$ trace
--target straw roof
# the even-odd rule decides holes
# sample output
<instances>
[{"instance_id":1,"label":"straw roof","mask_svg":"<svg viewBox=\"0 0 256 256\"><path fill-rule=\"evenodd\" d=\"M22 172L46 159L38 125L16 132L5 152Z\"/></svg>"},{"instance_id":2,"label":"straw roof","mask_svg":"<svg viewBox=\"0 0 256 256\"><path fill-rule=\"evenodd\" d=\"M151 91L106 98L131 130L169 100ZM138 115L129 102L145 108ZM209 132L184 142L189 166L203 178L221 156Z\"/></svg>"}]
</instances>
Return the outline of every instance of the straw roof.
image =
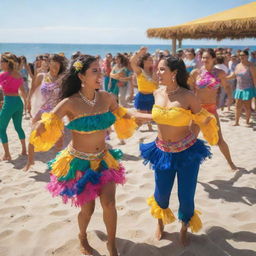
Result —
<instances>
[{"instance_id":1,"label":"straw roof","mask_svg":"<svg viewBox=\"0 0 256 256\"><path fill-rule=\"evenodd\" d=\"M250 38L256 38L256 2L251 2L251 3L241 6L234 8L212 15L189 22L176 26L157 28L151 28L147 30L147 35L149 38L176 39L198 39L205 38L212 39L221 40L225 38L235 39Z\"/></svg>"}]
</instances>

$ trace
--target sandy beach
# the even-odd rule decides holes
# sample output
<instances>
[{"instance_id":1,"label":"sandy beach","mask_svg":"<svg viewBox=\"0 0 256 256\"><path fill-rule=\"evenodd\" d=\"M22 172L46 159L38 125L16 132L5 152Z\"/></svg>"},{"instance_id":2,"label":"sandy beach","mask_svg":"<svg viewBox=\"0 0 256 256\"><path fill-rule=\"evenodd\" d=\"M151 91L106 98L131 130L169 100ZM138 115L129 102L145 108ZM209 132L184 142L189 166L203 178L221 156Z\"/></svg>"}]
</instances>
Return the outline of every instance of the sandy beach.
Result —
<instances>
[{"instance_id":1,"label":"sandy beach","mask_svg":"<svg viewBox=\"0 0 256 256\"><path fill-rule=\"evenodd\" d=\"M118 145L119 141L114 133L110 134L111 139L110 144L113 148L121 148L124 153L123 163L127 171L127 183L123 186L118 186L116 195L118 216L117 245L120 254L124 256L232 256L251 256L256 255L256 223L255 219L256 205L256 127L246 128L242 119L240 128L231 126L234 118L234 107L231 112L219 112L224 136L230 148L235 164L241 168L234 173L230 170L217 146L212 148L213 157L202 164L200 171L196 195L196 209L202 212L201 219L203 223L203 229L198 233L189 235L191 243L188 247L182 247L179 243L179 233L180 223L176 222L166 226L166 232L164 237L160 242L154 239L156 220L151 217L146 201L147 197L152 195L154 187L153 172L148 166L144 166L140 157L138 145L139 141L150 142L156 137L156 126L154 126L155 132L146 132L147 126L142 126L134 136L126 141L126 145ZM63 204L60 198L54 198L44 189L49 177L46 162L55 156L55 152L37 153L36 158L36 163L27 174L22 171L27 158L19 156L21 150L17 136L11 123L8 129L8 134L13 161L9 162L0 162L0 256L73 256L80 255L79 250L77 216L79 209ZM105 244L106 238L106 232L102 217L102 211L99 201L97 200L95 212L88 229L88 237L91 244L96 250L95 255L108 255ZM176 183L171 198L170 207L177 216L178 203ZM30 120L24 120L23 125L28 137Z\"/></svg>"}]
</instances>

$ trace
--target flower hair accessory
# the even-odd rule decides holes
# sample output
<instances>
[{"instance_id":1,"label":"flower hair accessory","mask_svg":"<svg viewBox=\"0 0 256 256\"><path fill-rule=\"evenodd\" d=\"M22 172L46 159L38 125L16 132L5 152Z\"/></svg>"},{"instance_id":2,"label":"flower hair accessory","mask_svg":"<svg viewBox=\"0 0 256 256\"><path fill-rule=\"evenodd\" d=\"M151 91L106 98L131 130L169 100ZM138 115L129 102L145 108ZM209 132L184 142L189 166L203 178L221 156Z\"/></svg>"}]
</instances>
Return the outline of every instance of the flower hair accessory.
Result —
<instances>
[{"instance_id":1,"label":"flower hair accessory","mask_svg":"<svg viewBox=\"0 0 256 256\"><path fill-rule=\"evenodd\" d=\"M73 66L78 73L83 67L83 65L81 61L78 60L74 62Z\"/></svg>"}]
</instances>

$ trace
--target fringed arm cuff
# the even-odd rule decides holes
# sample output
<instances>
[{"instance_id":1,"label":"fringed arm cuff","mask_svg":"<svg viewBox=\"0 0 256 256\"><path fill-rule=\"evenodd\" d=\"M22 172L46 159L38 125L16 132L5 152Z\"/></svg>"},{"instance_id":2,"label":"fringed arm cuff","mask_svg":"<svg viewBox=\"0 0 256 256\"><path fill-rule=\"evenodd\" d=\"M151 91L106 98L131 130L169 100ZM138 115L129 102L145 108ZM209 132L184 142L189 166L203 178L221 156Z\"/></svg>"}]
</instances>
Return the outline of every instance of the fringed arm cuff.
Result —
<instances>
[{"instance_id":1,"label":"fringed arm cuff","mask_svg":"<svg viewBox=\"0 0 256 256\"><path fill-rule=\"evenodd\" d=\"M199 125L200 128L203 134L204 138L208 141L210 145L215 145L217 144L219 139L218 132L219 128L217 124L217 121L214 115L210 113L206 110L203 107L200 112L193 115L193 119L197 125Z\"/></svg>"},{"instance_id":2,"label":"fringed arm cuff","mask_svg":"<svg viewBox=\"0 0 256 256\"><path fill-rule=\"evenodd\" d=\"M128 111L124 108L123 107L119 107L113 111L113 115L114 114L116 118L116 122L114 123L114 127L116 132L119 139L126 139L132 136L135 131L137 128L138 127L135 121L135 118L133 117L125 117Z\"/></svg>"},{"instance_id":3,"label":"fringed arm cuff","mask_svg":"<svg viewBox=\"0 0 256 256\"><path fill-rule=\"evenodd\" d=\"M60 118L56 115L53 113L44 113L41 118L40 123L44 124L45 131L38 135L36 130L33 130L30 136L30 143L34 146L34 150L35 152L42 151L47 151L51 149L62 135L63 133L64 128L64 124Z\"/></svg>"}]
</instances>

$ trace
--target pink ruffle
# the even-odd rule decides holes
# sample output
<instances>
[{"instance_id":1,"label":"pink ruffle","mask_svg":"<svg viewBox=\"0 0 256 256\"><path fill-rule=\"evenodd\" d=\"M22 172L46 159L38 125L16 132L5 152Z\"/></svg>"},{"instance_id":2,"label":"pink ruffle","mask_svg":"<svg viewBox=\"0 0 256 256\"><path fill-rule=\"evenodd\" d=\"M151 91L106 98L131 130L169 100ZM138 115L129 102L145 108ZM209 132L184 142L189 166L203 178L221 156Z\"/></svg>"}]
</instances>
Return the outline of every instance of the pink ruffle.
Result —
<instances>
[{"instance_id":1,"label":"pink ruffle","mask_svg":"<svg viewBox=\"0 0 256 256\"><path fill-rule=\"evenodd\" d=\"M119 170L111 169L106 170L102 172L102 176L100 178L100 182L97 184L93 184L90 182L86 183L84 191L81 194L70 197L69 198L66 194L62 196L63 203L67 204L70 200L72 205L73 206L80 207L86 203L93 200L100 195L101 189L104 185L110 182L113 182L117 184L124 184L126 180L125 179L125 171L124 167L120 164L120 166ZM67 188L71 189L75 184L77 180L61 181L61 182L57 180L56 176L52 175L51 174L50 181L46 187L52 195L53 197L58 196L60 195L63 190Z\"/></svg>"}]
</instances>

